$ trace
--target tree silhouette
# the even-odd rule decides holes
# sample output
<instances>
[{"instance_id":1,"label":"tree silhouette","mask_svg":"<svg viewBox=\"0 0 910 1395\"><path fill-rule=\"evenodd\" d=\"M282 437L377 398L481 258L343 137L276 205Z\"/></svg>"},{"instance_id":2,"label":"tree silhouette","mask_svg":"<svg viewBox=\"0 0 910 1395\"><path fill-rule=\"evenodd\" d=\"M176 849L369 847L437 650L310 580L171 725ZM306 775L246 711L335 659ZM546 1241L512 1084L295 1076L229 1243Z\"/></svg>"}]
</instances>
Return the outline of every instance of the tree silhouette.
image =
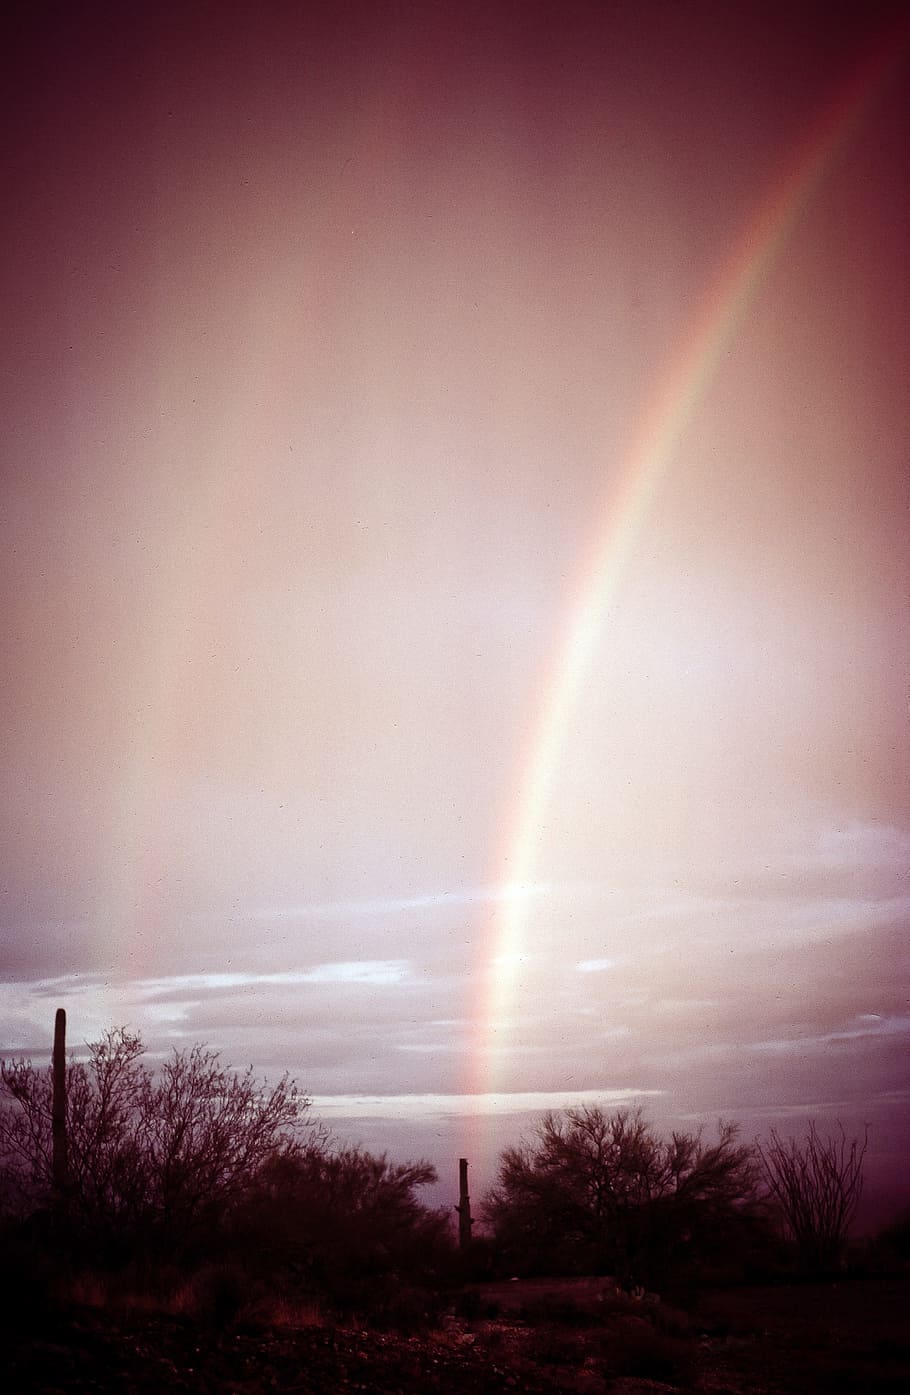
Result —
<instances>
[{"instance_id":1,"label":"tree silhouette","mask_svg":"<svg viewBox=\"0 0 910 1395\"><path fill-rule=\"evenodd\" d=\"M401 1306L402 1288L434 1290L451 1265L454 1250L448 1214L422 1206L416 1194L421 1187L436 1180L436 1170L426 1161L396 1163L356 1147L334 1145L330 1140L320 1139L315 1146L274 1156L265 1164L234 1217L232 1235L238 1252L252 1258L255 1267L280 1277L284 1288L322 1293L335 1308L369 1310L374 1317Z\"/></svg>"},{"instance_id":2,"label":"tree silhouette","mask_svg":"<svg viewBox=\"0 0 910 1395\"><path fill-rule=\"evenodd\" d=\"M90 1046L88 1062L67 1062L66 1125L68 1143L67 1218L72 1229L104 1250L140 1245L173 1252L205 1244L207 1231L225 1215L271 1155L298 1146L310 1103L286 1076L271 1089L256 1081L250 1069L241 1075L223 1067L217 1054L200 1045L173 1053L156 1075L142 1062L143 1048L139 1035L118 1027ZM53 1192L53 1084L51 1068L38 1069L29 1060L0 1062L0 1152L8 1209L24 1213L46 1207Z\"/></svg>"},{"instance_id":3,"label":"tree silhouette","mask_svg":"<svg viewBox=\"0 0 910 1395\"><path fill-rule=\"evenodd\" d=\"M868 1127L861 1142L857 1137L848 1140L843 1127L839 1125L840 1138L821 1137L812 1122L804 1139L785 1141L773 1130L768 1144L755 1143L762 1176L775 1203L785 1228L795 1245L800 1264L808 1273L834 1272L842 1261L847 1238L862 1192L864 1158L868 1143Z\"/></svg>"},{"instance_id":4,"label":"tree silhouette","mask_svg":"<svg viewBox=\"0 0 910 1395\"><path fill-rule=\"evenodd\" d=\"M620 1111L608 1115L598 1108L585 1107L545 1115L531 1142L508 1148L501 1155L498 1178L486 1199L484 1213L497 1243L512 1265L527 1272L607 1272L627 1283L654 1283L708 1251L735 1228L757 1223L759 1212L752 1149L737 1143L736 1126L722 1122L716 1143L706 1143L699 1134L674 1133L669 1140L660 1139L639 1112Z\"/></svg>"}]
</instances>

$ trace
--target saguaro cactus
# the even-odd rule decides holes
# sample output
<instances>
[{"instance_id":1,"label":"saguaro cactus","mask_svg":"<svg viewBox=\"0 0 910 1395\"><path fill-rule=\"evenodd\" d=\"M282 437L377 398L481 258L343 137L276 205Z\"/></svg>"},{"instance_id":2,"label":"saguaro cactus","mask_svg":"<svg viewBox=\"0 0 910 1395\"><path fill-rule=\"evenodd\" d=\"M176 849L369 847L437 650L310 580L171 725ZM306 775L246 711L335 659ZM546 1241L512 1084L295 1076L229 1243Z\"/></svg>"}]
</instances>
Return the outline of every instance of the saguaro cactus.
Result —
<instances>
[{"instance_id":1,"label":"saguaro cactus","mask_svg":"<svg viewBox=\"0 0 910 1395\"><path fill-rule=\"evenodd\" d=\"M53 1054L52 1142L52 1176L55 1205L62 1210L67 1189L68 1169L66 1113L66 1013L62 1007L56 1011Z\"/></svg>"},{"instance_id":2,"label":"saguaro cactus","mask_svg":"<svg viewBox=\"0 0 910 1395\"><path fill-rule=\"evenodd\" d=\"M463 1251L469 1246L471 1239L472 1221L468 1188L468 1160L462 1157L459 1161L459 1204L456 1209L459 1217L459 1246Z\"/></svg>"}]
</instances>

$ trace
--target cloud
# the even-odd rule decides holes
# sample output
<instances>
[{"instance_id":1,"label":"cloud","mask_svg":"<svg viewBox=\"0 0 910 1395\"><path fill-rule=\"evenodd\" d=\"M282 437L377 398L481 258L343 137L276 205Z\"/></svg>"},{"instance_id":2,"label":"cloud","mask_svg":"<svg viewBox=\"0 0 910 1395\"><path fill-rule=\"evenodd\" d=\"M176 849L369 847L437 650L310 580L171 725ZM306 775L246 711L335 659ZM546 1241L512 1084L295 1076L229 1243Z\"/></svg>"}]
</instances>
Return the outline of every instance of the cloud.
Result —
<instances>
[{"instance_id":1,"label":"cloud","mask_svg":"<svg viewBox=\"0 0 910 1395\"><path fill-rule=\"evenodd\" d=\"M336 1116L348 1118L390 1118L403 1119L429 1117L505 1116L591 1105L610 1109L661 1096L662 1091L625 1088L616 1090L530 1091L505 1093L380 1095L368 1096L337 1095L329 1097L313 1096L313 1109L329 1120Z\"/></svg>"},{"instance_id":2,"label":"cloud","mask_svg":"<svg viewBox=\"0 0 910 1395\"><path fill-rule=\"evenodd\" d=\"M554 891L550 883L526 883L471 889L449 890L412 895L390 896L359 900L342 900L321 904L302 904L264 908L252 912L251 919L266 922L322 920L344 921L395 916L408 911L444 911L448 909L510 903L544 896Z\"/></svg>"},{"instance_id":3,"label":"cloud","mask_svg":"<svg viewBox=\"0 0 910 1395\"><path fill-rule=\"evenodd\" d=\"M407 960L353 960L317 964L305 970L285 970L266 973L235 972L179 974L167 978L136 980L132 989L140 996L177 996L186 992L216 993L235 989L292 987L310 983L331 984L349 984L366 983L388 985L404 982L412 970Z\"/></svg>"},{"instance_id":4,"label":"cloud","mask_svg":"<svg viewBox=\"0 0 910 1395\"><path fill-rule=\"evenodd\" d=\"M227 1061L249 1062L270 1073L287 1069L322 1098L350 1096L352 1080L364 1094L390 1099L457 1098L495 1060L500 1097L551 1096L638 1087L729 1111L742 1099L824 1098L848 1054L855 1079L869 1079L875 1061L889 1089L894 1083L894 1050L906 1042L906 919L910 908L901 860L910 841L892 826L857 825L850 833L803 830L798 839L769 838L764 854L731 864L729 881L705 862L675 871L657 861L652 875L617 882L540 880L526 887L480 888L275 906L267 930L264 912L233 908L230 945L206 950L195 966L149 975L62 974L23 982L0 996L0 1040L15 1049L50 1036L48 1000L68 1004L73 1033L82 1042L118 1021L140 1028L153 1057L200 1039L218 1048ZM484 1018L483 975L494 958L516 984L511 1012L495 1029ZM495 913L505 903L518 906L525 927L521 953L496 954Z\"/></svg>"}]
</instances>

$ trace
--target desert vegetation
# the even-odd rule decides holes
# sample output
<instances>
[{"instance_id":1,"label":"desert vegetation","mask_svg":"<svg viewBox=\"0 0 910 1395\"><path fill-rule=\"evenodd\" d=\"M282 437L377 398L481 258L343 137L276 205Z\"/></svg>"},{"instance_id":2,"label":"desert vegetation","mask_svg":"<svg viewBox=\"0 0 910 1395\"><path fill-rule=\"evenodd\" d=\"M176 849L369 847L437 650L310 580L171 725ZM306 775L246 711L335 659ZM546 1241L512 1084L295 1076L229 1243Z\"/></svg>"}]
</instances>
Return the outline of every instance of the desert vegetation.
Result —
<instances>
[{"instance_id":1,"label":"desert vegetation","mask_svg":"<svg viewBox=\"0 0 910 1395\"><path fill-rule=\"evenodd\" d=\"M0 1064L0 1151L4 1357L13 1363L11 1389L324 1390L634 1390L636 1380L678 1389L760 1390L815 1389L803 1355L808 1333L827 1353L826 1303L816 1303L818 1280L848 1279L848 1231L861 1188L865 1141L822 1137L813 1124L804 1139L744 1142L731 1124L663 1137L640 1112L580 1108L545 1115L529 1138L504 1149L473 1240L457 1245L455 1211L429 1209L419 1198L436 1173L426 1161L400 1162L336 1141L313 1115L311 1101L287 1075L272 1085L223 1066L217 1053L199 1044L150 1067L138 1035L119 1027L89 1046L87 1060L63 1059L61 1031L50 1067L16 1059ZM906 1220L894 1224L871 1253L892 1289L878 1288L896 1310L906 1264ZM886 1324L888 1335L854 1361L878 1363L875 1389L900 1388L908 1352ZM756 1361L755 1340L776 1323L774 1362L790 1341L801 1384L765 1384L772 1355Z\"/></svg>"},{"instance_id":2,"label":"desert vegetation","mask_svg":"<svg viewBox=\"0 0 910 1395\"><path fill-rule=\"evenodd\" d=\"M755 1148L761 1175L778 1218L793 1245L798 1263L808 1274L835 1273L843 1260L850 1231L862 1191L864 1158L868 1142L868 1129L863 1139L848 1139L842 1127L838 1138L822 1138L813 1122L803 1140L783 1140L775 1130L766 1144L757 1141Z\"/></svg>"},{"instance_id":3,"label":"desert vegetation","mask_svg":"<svg viewBox=\"0 0 910 1395\"><path fill-rule=\"evenodd\" d=\"M545 1115L532 1140L506 1149L501 1156L498 1179L486 1200L486 1215L497 1251L522 1273L594 1273L614 1275L625 1287L665 1285L714 1262L732 1246L742 1255L767 1239L767 1215L753 1149L739 1142L734 1125L721 1123L715 1140L707 1142L700 1133L676 1133L662 1140L641 1113L621 1110L612 1114L590 1107Z\"/></svg>"},{"instance_id":4,"label":"desert vegetation","mask_svg":"<svg viewBox=\"0 0 910 1395\"><path fill-rule=\"evenodd\" d=\"M27 1059L1 1062L0 1165L3 1222L9 1242L43 1257L63 1280L106 1288L110 1279L143 1292L186 1291L201 1276L207 1302L217 1287L225 1313L270 1294L341 1309L388 1307L395 1274L429 1286L452 1246L446 1219L418 1203L417 1189L436 1178L434 1168L423 1162L399 1164L335 1142L312 1116L310 1100L287 1075L271 1086L222 1066L217 1053L201 1045L173 1053L155 1070L146 1064L140 1036L120 1027L89 1046L87 1062L67 1060L62 1084L58 1064L43 1070Z\"/></svg>"}]
</instances>

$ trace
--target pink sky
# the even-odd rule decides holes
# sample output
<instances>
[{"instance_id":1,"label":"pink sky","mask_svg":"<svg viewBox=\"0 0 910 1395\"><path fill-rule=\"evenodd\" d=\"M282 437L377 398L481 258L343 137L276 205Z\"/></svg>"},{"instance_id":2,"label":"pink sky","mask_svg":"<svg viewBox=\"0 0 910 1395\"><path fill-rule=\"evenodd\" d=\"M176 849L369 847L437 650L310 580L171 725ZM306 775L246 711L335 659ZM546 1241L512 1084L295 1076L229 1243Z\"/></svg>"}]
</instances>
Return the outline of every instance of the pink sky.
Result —
<instances>
[{"instance_id":1,"label":"pink sky","mask_svg":"<svg viewBox=\"0 0 910 1395\"><path fill-rule=\"evenodd\" d=\"M52 1007L66 1004L77 1043L118 1022L140 1028L153 1050L204 1039L233 1062L294 1071L339 1128L443 1163L468 1149L481 1170L539 1103L641 1098L659 1119L739 1117L748 1133L778 1123L873 1121L873 1175L888 1189L908 1140L908 545L907 30L900 5L423 4L89 6L4 20L2 655L3 693L0 1049L49 1051ZM877 54L881 75L768 263L624 536L623 562L602 601L536 797L542 730L614 500L635 483L628 448L717 284L802 147Z\"/></svg>"}]
</instances>

